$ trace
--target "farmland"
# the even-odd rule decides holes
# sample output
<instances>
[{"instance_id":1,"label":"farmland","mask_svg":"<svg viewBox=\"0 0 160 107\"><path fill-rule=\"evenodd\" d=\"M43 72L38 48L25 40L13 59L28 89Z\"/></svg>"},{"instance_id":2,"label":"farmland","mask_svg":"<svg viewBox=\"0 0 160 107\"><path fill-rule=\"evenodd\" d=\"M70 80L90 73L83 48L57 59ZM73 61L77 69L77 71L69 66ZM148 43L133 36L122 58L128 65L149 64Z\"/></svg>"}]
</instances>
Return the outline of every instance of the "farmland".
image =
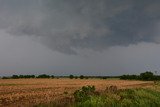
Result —
<instances>
[{"instance_id":1,"label":"farmland","mask_svg":"<svg viewBox=\"0 0 160 107\"><path fill-rule=\"evenodd\" d=\"M68 98L66 99L71 99L72 101L73 96L73 92L83 86L89 85L93 85L97 88L95 89L100 92L101 91L105 90L107 86L109 86L113 85L118 87L118 89L133 88L143 87L144 88L153 88L153 82L151 81L139 81L131 80L133 81L125 80L116 80L118 79L113 80L91 79L67 79L61 78L59 79L0 79L0 106L16 107L17 106L33 106L42 103L47 103L52 101L56 101L56 102L60 101L67 96Z\"/></svg>"}]
</instances>

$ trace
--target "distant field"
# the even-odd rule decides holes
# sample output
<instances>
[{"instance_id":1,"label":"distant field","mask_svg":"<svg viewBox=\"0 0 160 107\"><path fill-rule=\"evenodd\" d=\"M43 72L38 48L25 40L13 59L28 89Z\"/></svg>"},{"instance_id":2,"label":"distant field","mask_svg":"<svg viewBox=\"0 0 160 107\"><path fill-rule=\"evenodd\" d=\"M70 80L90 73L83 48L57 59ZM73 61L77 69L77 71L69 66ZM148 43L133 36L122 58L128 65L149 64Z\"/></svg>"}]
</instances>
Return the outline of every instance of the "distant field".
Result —
<instances>
[{"instance_id":1,"label":"distant field","mask_svg":"<svg viewBox=\"0 0 160 107\"><path fill-rule=\"evenodd\" d=\"M41 103L46 103L52 101L60 101L67 95L63 93L67 93L68 96L72 98L73 96L72 97L73 92L83 86L89 85L93 85L95 86L97 91L100 91L105 90L106 87L112 85L116 85L119 89L130 88L145 87L143 88L151 87L153 86L153 82L149 81L136 81L120 80L114 79L112 80L90 79L47 79L0 79L0 106L16 107L19 106L32 106Z\"/></svg>"}]
</instances>

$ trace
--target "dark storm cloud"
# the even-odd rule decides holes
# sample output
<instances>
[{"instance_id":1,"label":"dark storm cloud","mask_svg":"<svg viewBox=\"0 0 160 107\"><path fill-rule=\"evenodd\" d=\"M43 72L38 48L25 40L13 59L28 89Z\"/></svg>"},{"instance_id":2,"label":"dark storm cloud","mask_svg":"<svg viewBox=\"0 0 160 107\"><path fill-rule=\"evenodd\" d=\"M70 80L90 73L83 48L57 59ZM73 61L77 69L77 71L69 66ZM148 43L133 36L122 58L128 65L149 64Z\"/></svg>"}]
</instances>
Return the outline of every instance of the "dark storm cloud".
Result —
<instances>
[{"instance_id":1,"label":"dark storm cloud","mask_svg":"<svg viewBox=\"0 0 160 107\"><path fill-rule=\"evenodd\" d=\"M136 44L142 42L147 42L160 43L159 31L160 29L160 13L159 15L160 7L160 0L33 0L13 0L15 1L7 0L0 0L0 28L5 30L10 33L14 35L22 36L26 35L35 37L36 39L40 41L51 49L57 51L68 54L77 54L77 50L82 49L89 49L99 51L101 51L113 46L127 46L131 44Z\"/></svg>"}]
</instances>

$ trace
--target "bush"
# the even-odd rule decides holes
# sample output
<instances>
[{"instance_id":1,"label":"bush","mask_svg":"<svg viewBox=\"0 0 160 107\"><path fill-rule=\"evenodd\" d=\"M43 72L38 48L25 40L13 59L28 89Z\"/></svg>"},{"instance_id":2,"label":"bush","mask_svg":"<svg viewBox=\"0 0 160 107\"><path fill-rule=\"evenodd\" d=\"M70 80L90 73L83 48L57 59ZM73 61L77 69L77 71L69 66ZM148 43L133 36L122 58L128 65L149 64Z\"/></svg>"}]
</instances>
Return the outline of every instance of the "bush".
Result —
<instances>
[{"instance_id":1,"label":"bush","mask_svg":"<svg viewBox=\"0 0 160 107\"><path fill-rule=\"evenodd\" d=\"M87 100L91 98L91 94L92 96L95 90L95 87L93 86L83 86L80 90L76 90L74 93L74 95L75 101L80 102L86 101Z\"/></svg>"}]
</instances>

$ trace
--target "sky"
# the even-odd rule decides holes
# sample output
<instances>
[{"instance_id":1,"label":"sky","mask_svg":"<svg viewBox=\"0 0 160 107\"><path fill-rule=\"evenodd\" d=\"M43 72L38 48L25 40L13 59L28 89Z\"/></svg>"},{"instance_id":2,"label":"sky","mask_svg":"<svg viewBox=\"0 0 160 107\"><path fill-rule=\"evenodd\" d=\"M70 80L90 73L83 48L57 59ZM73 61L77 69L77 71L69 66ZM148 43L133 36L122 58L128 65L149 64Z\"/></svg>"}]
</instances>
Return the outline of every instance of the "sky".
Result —
<instances>
[{"instance_id":1,"label":"sky","mask_svg":"<svg viewBox=\"0 0 160 107\"><path fill-rule=\"evenodd\" d=\"M0 0L0 76L18 74L35 74L64 75L71 75L69 74L78 75L108 75L137 74L147 71L157 71L160 75L160 4L160 0Z\"/></svg>"}]
</instances>

